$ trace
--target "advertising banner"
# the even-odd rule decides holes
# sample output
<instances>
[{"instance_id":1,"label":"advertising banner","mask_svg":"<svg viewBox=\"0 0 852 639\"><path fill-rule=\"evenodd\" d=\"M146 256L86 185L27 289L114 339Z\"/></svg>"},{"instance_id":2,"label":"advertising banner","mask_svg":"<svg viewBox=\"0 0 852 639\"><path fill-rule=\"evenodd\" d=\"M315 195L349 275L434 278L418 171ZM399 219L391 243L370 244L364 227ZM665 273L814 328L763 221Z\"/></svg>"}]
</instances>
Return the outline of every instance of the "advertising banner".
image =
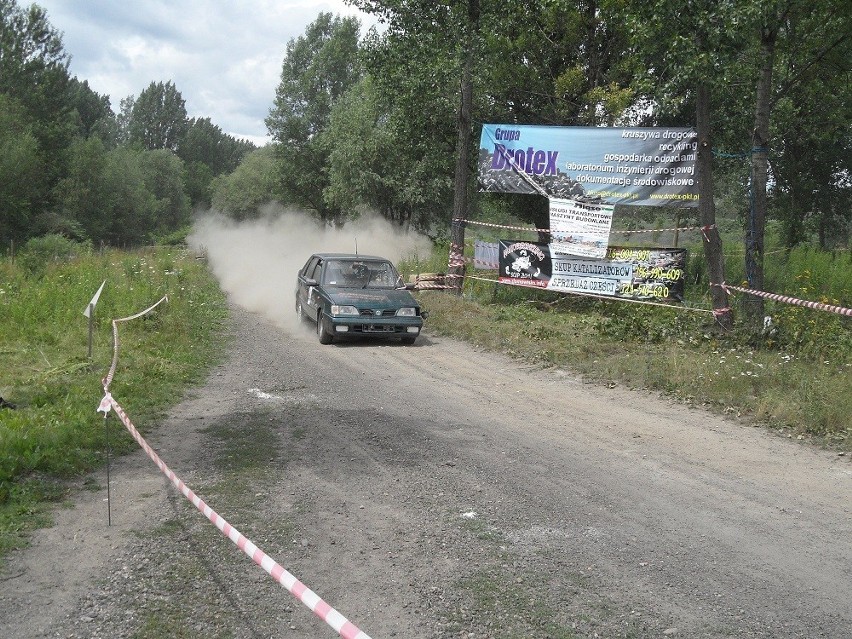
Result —
<instances>
[{"instance_id":1,"label":"advertising banner","mask_svg":"<svg viewBox=\"0 0 852 639\"><path fill-rule=\"evenodd\" d=\"M644 300L683 302L687 250L674 248L641 248L609 247L604 259L587 259L554 252L548 244L501 240L499 281L505 284L529 286L562 292L581 293Z\"/></svg>"},{"instance_id":2,"label":"advertising banner","mask_svg":"<svg viewBox=\"0 0 852 639\"><path fill-rule=\"evenodd\" d=\"M550 279L551 271L551 261L549 245L522 241L509 241L501 240L499 250L499 275L498 279L500 283L546 288Z\"/></svg>"},{"instance_id":3,"label":"advertising banner","mask_svg":"<svg viewBox=\"0 0 852 639\"><path fill-rule=\"evenodd\" d=\"M479 178L482 191L541 195L550 198L596 200L609 204L689 207L698 205L698 182L695 167L697 152L697 135L693 128L670 128L562 127L501 124L486 124L482 127L479 156Z\"/></svg>"},{"instance_id":4,"label":"advertising banner","mask_svg":"<svg viewBox=\"0 0 852 639\"><path fill-rule=\"evenodd\" d=\"M570 200L551 198L549 202L551 241L551 250L573 255L599 258L603 258L606 254L614 209L613 205L593 204Z\"/></svg>"}]
</instances>

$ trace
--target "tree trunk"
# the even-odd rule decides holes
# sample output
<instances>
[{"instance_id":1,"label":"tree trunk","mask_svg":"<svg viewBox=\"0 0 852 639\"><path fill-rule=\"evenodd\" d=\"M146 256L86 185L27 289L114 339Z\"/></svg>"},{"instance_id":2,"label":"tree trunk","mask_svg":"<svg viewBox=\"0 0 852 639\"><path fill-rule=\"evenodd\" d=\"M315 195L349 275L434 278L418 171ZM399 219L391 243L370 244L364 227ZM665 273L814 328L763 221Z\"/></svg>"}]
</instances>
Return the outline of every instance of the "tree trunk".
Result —
<instances>
[{"instance_id":1,"label":"tree trunk","mask_svg":"<svg viewBox=\"0 0 852 639\"><path fill-rule=\"evenodd\" d=\"M771 104L772 79L775 54L775 30L764 29L761 39L761 66L757 83L755 117L752 144L751 167L751 205L745 237L746 249L746 273L750 289L764 290L764 271L763 264L767 194L769 128ZM757 296L747 296L744 302L744 311L750 327L754 328L762 326L764 311L764 299Z\"/></svg>"},{"instance_id":2,"label":"tree trunk","mask_svg":"<svg viewBox=\"0 0 852 639\"><path fill-rule=\"evenodd\" d=\"M721 285L725 282L723 256L721 239L716 225L712 169L712 151L710 117L710 93L708 85L700 84L697 91L696 120L699 144L697 161L698 167L699 199L698 205L700 222L703 228L705 257L707 262L714 316L723 329L730 330L733 326L733 317L729 304L728 293Z\"/></svg>"},{"instance_id":3,"label":"tree trunk","mask_svg":"<svg viewBox=\"0 0 852 639\"><path fill-rule=\"evenodd\" d=\"M479 31L479 0L468 0L468 11L467 38L461 85L460 104L457 123L457 159L454 184L454 200L448 270L448 283L454 293L460 296L463 289L465 270L464 254L465 224L469 203L470 149L471 133L471 114L473 98L473 89L472 70L474 59L474 45Z\"/></svg>"}]
</instances>

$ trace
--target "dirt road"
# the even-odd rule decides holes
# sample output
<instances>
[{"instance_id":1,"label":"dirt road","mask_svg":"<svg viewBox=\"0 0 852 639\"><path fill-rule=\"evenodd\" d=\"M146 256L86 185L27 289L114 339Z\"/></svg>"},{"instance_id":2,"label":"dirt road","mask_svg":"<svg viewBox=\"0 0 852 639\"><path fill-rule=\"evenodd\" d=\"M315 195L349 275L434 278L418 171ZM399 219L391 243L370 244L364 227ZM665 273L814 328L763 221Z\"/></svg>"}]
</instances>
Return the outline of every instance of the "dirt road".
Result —
<instances>
[{"instance_id":1,"label":"dirt road","mask_svg":"<svg viewBox=\"0 0 852 639\"><path fill-rule=\"evenodd\" d=\"M426 333L414 347L368 343L320 346L309 329L290 331L234 306L232 344L226 361L147 438L166 463L220 514L371 637L494 638L523 637L850 637L852 626L852 467L849 460L642 393L583 384L568 371L540 369ZM57 512L57 525L36 535L32 548L13 557L0 582L0 637L331 637L337 634L243 555L169 485L142 453L118 461L112 468L112 527L106 526L105 477L98 473L99 490L81 490L70 508ZM116 396L133 418L133 400Z\"/></svg>"}]
</instances>

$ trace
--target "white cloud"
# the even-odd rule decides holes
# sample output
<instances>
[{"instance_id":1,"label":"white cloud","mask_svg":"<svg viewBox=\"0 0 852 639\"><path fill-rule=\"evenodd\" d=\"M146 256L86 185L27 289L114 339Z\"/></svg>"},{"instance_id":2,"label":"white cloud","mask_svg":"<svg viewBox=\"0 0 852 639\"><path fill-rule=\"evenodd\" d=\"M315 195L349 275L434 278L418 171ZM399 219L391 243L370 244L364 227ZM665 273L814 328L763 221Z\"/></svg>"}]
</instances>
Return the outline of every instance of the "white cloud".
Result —
<instances>
[{"instance_id":1,"label":"white cloud","mask_svg":"<svg viewBox=\"0 0 852 639\"><path fill-rule=\"evenodd\" d=\"M72 57L70 71L100 95L109 95L113 108L117 113L121 100L129 95L138 96L151 82L172 81L184 99L189 117L208 117L228 134L262 143L268 139L264 120L273 104L287 42L304 34L307 26L323 11L359 17L364 30L375 22L372 17L360 13L342 0L309 1L241 0L141 0L131 3L119 3L112 0L36 0L48 13L49 22L63 34L64 49Z\"/></svg>"}]
</instances>

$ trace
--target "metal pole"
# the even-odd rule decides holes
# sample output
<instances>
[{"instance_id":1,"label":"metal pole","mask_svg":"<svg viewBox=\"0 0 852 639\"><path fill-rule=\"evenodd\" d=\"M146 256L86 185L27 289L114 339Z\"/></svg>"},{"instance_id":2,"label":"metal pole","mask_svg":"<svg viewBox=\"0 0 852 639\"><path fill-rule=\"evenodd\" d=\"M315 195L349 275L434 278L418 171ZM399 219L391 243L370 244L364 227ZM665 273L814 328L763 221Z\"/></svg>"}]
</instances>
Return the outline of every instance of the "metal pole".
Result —
<instances>
[{"instance_id":1,"label":"metal pole","mask_svg":"<svg viewBox=\"0 0 852 639\"><path fill-rule=\"evenodd\" d=\"M108 511L108 526L111 526L111 507L110 484L110 454L109 431L106 416L106 412L104 417L107 458L106 472L107 476L107 491L108 499L107 497Z\"/></svg>"},{"instance_id":2,"label":"metal pole","mask_svg":"<svg viewBox=\"0 0 852 639\"><path fill-rule=\"evenodd\" d=\"M94 304L90 303L88 308L89 312L88 317L88 359L91 360L93 355L93 322Z\"/></svg>"}]
</instances>

